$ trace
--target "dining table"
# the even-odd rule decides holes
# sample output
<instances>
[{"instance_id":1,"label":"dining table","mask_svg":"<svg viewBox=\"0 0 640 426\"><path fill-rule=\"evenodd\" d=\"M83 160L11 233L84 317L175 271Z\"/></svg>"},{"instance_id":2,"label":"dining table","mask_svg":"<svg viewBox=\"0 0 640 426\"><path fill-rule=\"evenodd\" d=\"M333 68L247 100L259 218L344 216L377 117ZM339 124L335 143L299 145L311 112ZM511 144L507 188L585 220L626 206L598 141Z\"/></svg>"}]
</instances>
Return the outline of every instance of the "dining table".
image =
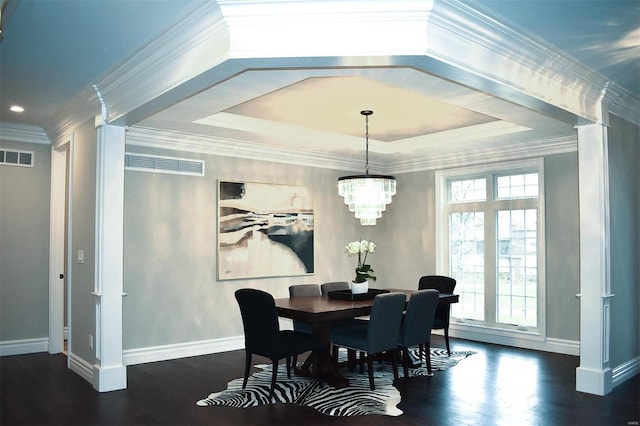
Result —
<instances>
[{"instance_id":1,"label":"dining table","mask_svg":"<svg viewBox=\"0 0 640 426\"><path fill-rule=\"evenodd\" d=\"M341 321L369 315L375 298L362 295L354 295L348 299L331 297L331 295L314 296L281 298L275 299L276 309L279 317L286 318L310 324L313 334L319 337L324 343L324 348L320 354L322 367L321 372L322 380L337 388L348 386L348 381L340 372L337 364L330 354L331 348L330 332L331 324ZM456 303L460 300L457 294L439 293L439 305ZM408 302L411 296L416 290L390 288L382 290L386 292L399 292L405 294ZM313 376L309 370L310 358L301 367L296 369L297 374ZM380 290L370 289L368 294L376 294L381 292Z\"/></svg>"}]
</instances>

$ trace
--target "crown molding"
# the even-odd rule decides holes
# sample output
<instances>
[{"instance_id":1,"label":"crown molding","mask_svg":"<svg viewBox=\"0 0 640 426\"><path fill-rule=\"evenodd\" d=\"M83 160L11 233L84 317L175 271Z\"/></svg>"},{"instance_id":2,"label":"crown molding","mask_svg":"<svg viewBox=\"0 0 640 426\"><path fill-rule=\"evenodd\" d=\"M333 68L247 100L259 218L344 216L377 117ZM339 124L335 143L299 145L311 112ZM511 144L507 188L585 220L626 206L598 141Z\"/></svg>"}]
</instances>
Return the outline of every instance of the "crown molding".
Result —
<instances>
[{"instance_id":1,"label":"crown molding","mask_svg":"<svg viewBox=\"0 0 640 426\"><path fill-rule=\"evenodd\" d=\"M601 99L603 91L608 85L608 80L600 74L588 68L557 48L521 28L514 29L515 25L506 25L492 16L477 3L470 4L459 0L436 0L430 18L430 24L427 36L429 40L429 54L442 61L474 75L480 76L549 104L560 108L593 122L602 122ZM470 56L474 58L473 62L468 61Z\"/></svg>"},{"instance_id":2,"label":"crown molding","mask_svg":"<svg viewBox=\"0 0 640 426\"><path fill-rule=\"evenodd\" d=\"M357 171L362 171L362 159L357 160L347 157L314 152L291 149L281 148L243 141L191 134L179 132L166 131L134 126L127 129L126 138L126 144L128 145L185 152L192 152L225 157L229 157L315 167L340 170Z\"/></svg>"},{"instance_id":3,"label":"crown molding","mask_svg":"<svg viewBox=\"0 0 640 426\"><path fill-rule=\"evenodd\" d=\"M253 68L292 68L352 67L354 63L381 66L412 66L475 89L574 124L580 121L606 123L607 109L633 123L640 122L640 101L624 89L523 29L514 30L496 19L477 2L470 4L461 0L404 0L369 2L361 0L219 0L206 3L189 16L96 83L104 99L107 122L122 126L131 125L206 88ZM51 140L59 140L80 124L100 114L101 106L93 87L89 87L55 113L43 128Z\"/></svg>"},{"instance_id":4,"label":"crown molding","mask_svg":"<svg viewBox=\"0 0 640 426\"><path fill-rule=\"evenodd\" d=\"M616 83L612 83L605 89L604 98L604 107L609 112L637 126L640 126L640 100L632 94L626 89L620 86Z\"/></svg>"},{"instance_id":5,"label":"crown molding","mask_svg":"<svg viewBox=\"0 0 640 426\"><path fill-rule=\"evenodd\" d=\"M107 122L119 125L131 124L127 115L138 108L177 88L227 59L228 39L225 23L215 2L207 2L181 22L146 46L136 54L94 84L100 91L105 104ZM44 127L51 140L61 139L81 123L100 114L101 104L92 85L81 91L68 103L55 112ZM192 94L192 90L186 88L173 92L177 101ZM174 99L168 99L169 104Z\"/></svg>"},{"instance_id":6,"label":"crown molding","mask_svg":"<svg viewBox=\"0 0 640 426\"><path fill-rule=\"evenodd\" d=\"M383 169L384 174L398 174L430 170L434 170L472 165L538 157L569 152L577 152L577 135L567 135L559 137L520 142L512 142L498 147L482 148L444 155L434 157L430 156L390 162Z\"/></svg>"},{"instance_id":7,"label":"crown molding","mask_svg":"<svg viewBox=\"0 0 640 426\"><path fill-rule=\"evenodd\" d=\"M37 126L4 122L0 122L0 140L5 140L19 142L33 143L49 145L51 144L51 142L42 128Z\"/></svg>"},{"instance_id":8,"label":"crown molding","mask_svg":"<svg viewBox=\"0 0 640 426\"><path fill-rule=\"evenodd\" d=\"M184 152L191 152L226 157L230 157L254 160L357 172L362 172L362 158L338 156L283 148L276 148L255 143L185 133L164 131L139 127L131 127L127 129L126 140L127 145ZM381 162L371 163L373 173L396 174L463 166L483 163L536 157L577 151L577 135L568 135L559 137L514 143L508 143L502 146L437 156L425 156L408 160L393 161L386 163Z\"/></svg>"}]
</instances>

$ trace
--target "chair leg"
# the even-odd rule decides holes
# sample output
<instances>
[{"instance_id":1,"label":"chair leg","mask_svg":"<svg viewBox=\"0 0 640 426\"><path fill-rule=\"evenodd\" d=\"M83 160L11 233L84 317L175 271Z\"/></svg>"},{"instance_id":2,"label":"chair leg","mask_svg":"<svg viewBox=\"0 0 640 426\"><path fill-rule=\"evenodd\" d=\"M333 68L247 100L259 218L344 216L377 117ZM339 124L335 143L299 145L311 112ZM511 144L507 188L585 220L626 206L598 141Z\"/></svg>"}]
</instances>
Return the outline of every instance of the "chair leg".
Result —
<instances>
[{"instance_id":1,"label":"chair leg","mask_svg":"<svg viewBox=\"0 0 640 426\"><path fill-rule=\"evenodd\" d=\"M270 402L273 399L274 393L275 384L277 375L278 365L278 360L274 360L273 362L272 371L272 377L270 389L269 398Z\"/></svg>"},{"instance_id":2,"label":"chair leg","mask_svg":"<svg viewBox=\"0 0 640 426\"><path fill-rule=\"evenodd\" d=\"M315 352L314 350L314 358L316 370L316 378L320 386L323 384L322 375L321 355L320 350L316 350Z\"/></svg>"},{"instance_id":3,"label":"chair leg","mask_svg":"<svg viewBox=\"0 0 640 426\"><path fill-rule=\"evenodd\" d=\"M444 330L446 347L447 349L448 355L451 356L450 346L449 342L449 338L448 327L445 327Z\"/></svg>"},{"instance_id":4,"label":"chair leg","mask_svg":"<svg viewBox=\"0 0 640 426\"><path fill-rule=\"evenodd\" d=\"M359 373L362 374L364 373L364 365L365 357L368 361L370 358L370 356L366 356L368 355L361 351L359 353ZM372 359L371 362L372 364Z\"/></svg>"},{"instance_id":5,"label":"chair leg","mask_svg":"<svg viewBox=\"0 0 640 426\"><path fill-rule=\"evenodd\" d=\"M430 353L430 342L427 342L425 346L426 352L426 363L427 367L428 375L431 376L433 375L431 362Z\"/></svg>"},{"instance_id":6,"label":"chair leg","mask_svg":"<svg viewBox=\"0 0 640 426\"><path fill-rule=\"evenodd\" d=\"M245 371L243 383L242 388L245 389L247 384L248 379L250 370L252 355L249 351L246 351L245 362Z\"/></svg>"},{"instance_id":7,"label":"chair leg","mask_svg":"<svg viewBox=\"0 0 640 426\"><path fill-rule=\"evenodd\" d=\"M375 390L374 380L373 375L373 359L370 355L368 356L367 357L367 363L368 373L370 388L372 391Z\"/></svg>"},{"instance_id":8,"label":"chair leg","mask_svg":"<svg viewBox=\"0 0 640 426\"><path fill-rule=\"evenodd\" d=\"M420 344L419 347L419 357L420 363L421 365L422 361L424 350L424 344Z\"/></svg>"},{"instance_id":9,"label":"chair leg","mask_svg":"<svg viewBox=\"0 0 640 426\"><path fill-rule=\"evenodd\" d=\"M291 377L291 357L289 356L286 357L286 362L287 378L290 379Z\"/></svg>"},{"instance_id":10,"label":"chair leg","mask_svg":"<svg viewBox=\"0 0 640 426\"><path fill-rule=\"evenodd\" d=\"M403 369L405 381L408 377L408 369L409 355L409 351L407 347L402 347L402 353Z\"/></svg>"},{"instance_id":11,"label":"chair leg","mask_svg":"<svg viewBox=\"0 0 640 426\"><path fill-rule=\"evenodd\" d=\"M397 350L392 350L392 365L394 377L394 380L398 380L398 354Z\"/></svg>"}]
</instances>

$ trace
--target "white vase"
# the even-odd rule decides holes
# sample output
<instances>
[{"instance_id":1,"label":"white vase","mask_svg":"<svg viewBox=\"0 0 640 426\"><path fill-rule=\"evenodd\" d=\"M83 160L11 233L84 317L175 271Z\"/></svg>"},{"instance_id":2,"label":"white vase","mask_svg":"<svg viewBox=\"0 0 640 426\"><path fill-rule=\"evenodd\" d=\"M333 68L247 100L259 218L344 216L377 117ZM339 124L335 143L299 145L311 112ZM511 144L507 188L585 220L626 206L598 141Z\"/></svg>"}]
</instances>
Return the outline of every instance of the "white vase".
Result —
<instances>
[{"instance_id":1,"label":"white vase","mask_svg":"<svg viewBox=\"0 0 640 426\"><path fill-rule=\"evenodd\" d=\"M368 281L367 281L360 283L352 282L351 284L351 288L352 294L358 294L367 293L368 291Z\"/></svg>"}]
</instances>

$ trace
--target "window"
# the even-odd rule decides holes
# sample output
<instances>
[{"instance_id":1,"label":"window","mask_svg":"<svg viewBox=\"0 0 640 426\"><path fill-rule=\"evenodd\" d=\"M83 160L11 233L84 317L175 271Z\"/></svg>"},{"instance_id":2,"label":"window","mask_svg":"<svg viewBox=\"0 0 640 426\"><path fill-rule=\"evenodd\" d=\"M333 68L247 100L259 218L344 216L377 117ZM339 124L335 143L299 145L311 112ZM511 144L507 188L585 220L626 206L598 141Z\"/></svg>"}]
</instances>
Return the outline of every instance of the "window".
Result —
<instances>
[{"instance_id":1,"label":"window","mask_svg":"<svg viewBox=\"0 0 640 426\"><path fill-rule=\"evenodd\" d=\"M438 231L439 236L438 265L441 272L457 279L456 293L460 294L460 303L452 305L452 322L459 324L487 327L509 331L525 331L539 334L543 330L544 312L544 275L541 271L543 255L544 230L543 225L543 168L541 159L524 162L501 164L490 168L482 167L468 168L437 173L439 206Z\"/></svg>"}]
</instances>

